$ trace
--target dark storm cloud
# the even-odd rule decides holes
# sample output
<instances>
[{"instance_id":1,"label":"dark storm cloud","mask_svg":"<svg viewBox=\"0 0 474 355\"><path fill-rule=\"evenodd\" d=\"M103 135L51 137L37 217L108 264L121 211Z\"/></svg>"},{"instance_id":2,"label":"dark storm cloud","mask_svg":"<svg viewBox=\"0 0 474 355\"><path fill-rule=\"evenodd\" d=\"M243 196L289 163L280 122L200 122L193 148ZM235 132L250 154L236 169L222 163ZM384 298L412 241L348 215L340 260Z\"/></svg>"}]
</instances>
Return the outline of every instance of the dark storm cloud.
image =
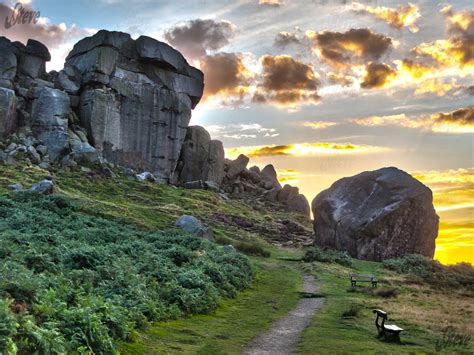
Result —
<instances>
[{"instance_id":1,"label":"dark storm cloud","mask_svg":"<svg viewBox=\"0 0 474 355\"><path fill-rule=\"evenodd\" d=\"M371 63L366 66L366 74L362 83L361 82L361 87L367 89L377 88L381 88L385 86L390 80L392 78L396 76L397 72L388 65L384 63Z\"/></svg>"},{"instance_id":2,"label":"dark storm cloud","mask_svg":"<svg viewBox=\"0 0 474 355\"><path fill-rule=\"evenodd\" d=\"M187 58L194 59L204 57L208 51L216 51L228 44L230 39L234 35L235 27L231 22L225 21L216 21L209 19L205 20L201 19L195 19L174 27L166 31L164 35L167 42L181 51Z\"/></svg>"},{"instance_id":3,"label":"dark storm cloud","mask_svg":"<svg viewBox=\"0 0 474 355\"><path fill-rule=\"evenodd\" d=\"M204 92L205 98L218 94L224 96L233 96L237 95L242 96L248 91L248 87L251 75L245 66L242 55L235 53L220 53L213 55L207 55L200 60L201 68L205 75L205 90Z\"/></svg>"},{"instance_id":4,"label":"dark storm cloud","mask_svg":"<svg viewBox=\"0 0 474 355\"><path fill-rule=\"evenodd\" d=\"M374 60L377 60L388 51L392 44L392 38L383 35L375 33L368 29L351 29L345 32L335 32L329 31L317 32L312 32L308 33L309 38L312 39L314 47L319 52L322 59L335 66L342 66Z\"/></svg>"}]
</instances>

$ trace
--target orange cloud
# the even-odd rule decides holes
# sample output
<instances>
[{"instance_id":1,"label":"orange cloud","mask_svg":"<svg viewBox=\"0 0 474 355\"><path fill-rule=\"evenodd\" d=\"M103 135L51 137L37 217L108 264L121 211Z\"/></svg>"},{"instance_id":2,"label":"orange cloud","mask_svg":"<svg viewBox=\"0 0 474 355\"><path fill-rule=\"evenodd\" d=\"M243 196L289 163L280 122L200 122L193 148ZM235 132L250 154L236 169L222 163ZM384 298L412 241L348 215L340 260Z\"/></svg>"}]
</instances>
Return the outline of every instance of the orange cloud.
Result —
<instances>
[{"instance_id":1,"label":"orange cloud","mask_svg":"<svg viewBox=\"0 0 474 355\"><path fill-rule=\"evenodd\" d=\"M332 83L341 85L342 86L349 86L354 83L355 78L352 76L339 73L329 72L327 75L328 80Z\"/></svg>"},{"instance_id":2,"label":"orange cloud","mask_svg":"<svg viewBox=\"0 0 474 355\"><path fill-rule=\"evenodd\" d=\"M312 156L316 155L349 154L365 154L382 152L388 150L386 148L364 145L359 145L348 143L341 143L320 142L316 143L298 143L286 145L253 146L242 147L227 149L226 154L227 157L234 158L241 154L244 154L250 157L273 156Z\"/></svg>"},{"instance_id":3,"label":"orange cloud","mask_svg":"<svg viewBox=\"0 0 474 355\"><path fill-rule=\"evenodd\" d=\"M450 37L446 39L442 39L427 43L422 43L413 49L414 53L420 56L429 57L442 67L455 68L460 69L459 74L464 75L470 75L474 74L474 56L472 48L474 47L474 11L470 10L462 12L455 13L450 6L443 8L442 12L445 16L445 20L447 31Z\"/></svg>"},{"instance_id":4,"label":"orange cloud","mask_svg":"<svg viewBox=\"0 0 474 355\"><path fill-rule=\"evenodd\" d=\"M283 170L277 169L277 174L279 182L283 184L289 184L294 185L298 183L299 182L298 177L301 173L299 171L292 169L285 169Z\"/></svg>"},{"instance_id":5,"label":"orange cloud","mask_svg":"<svg viewBox=\"0 0 474 355\"><path fill-rule=\"evenodd\" d=\"M362 83L361 82L361 87L366 89L377 88L383 88L393 80L397 76L397 72L388 65L384 63L371 63L366 66L366 71L365 76Z\"/></svg>"},{"instance_id":6,"label":"orange cloud","mask_svg":"<svg viewBox=\"0 0 474 355\"><path fill-rule=\"evenodd\" d=\"M423 129L438 133L449 133L453 134L474 133L474 108L472 107L458 109L452 112L408 117L404 114L391 115L385 116L372 116L349 120L353 123L364 126L398 126L410 128Z\"/></svg>"},{"instance_id":7,"label":"orange cloud","mask_svg":"<svg viewBox=\"0 0 474 355\"><path fill-rule=\"evenodd\" d=\"M365 64L368 61L373 61L378 59L389 50L393 43L391 38L383 35L372 32L370 29L362 28L360 29L351 29L345 32L337 32L327 31L319 32L309 31L305 34L313 43L313 49L320 58L332 66L341 69L355 63L361 63Z\"/></svg>"},{"instance_id":8,"label":"orange cloud","mask_svg":"<svg viewBox=\"0 0 474 355\"><path fill-rule=\"evenodd\" d=\"M279 107L295 107L301 104L319 104L320 98L317 92L319 81L319 77L312 66L295 59L290 56L284 55L277 56L265 55L260 60L262 67L262 77L260 82L257 86L257 91L254 96L253 101L259 103L271 103Z\"/></svg>"},{"instance_id":9,"label":"orange cloud","mask_svg":"<svg viewBox=\"0 0 474 355\"><path fill-rule=\"evenodd\" d=\"M218 95L224 97L232 96L241 98L251 90L249 89L253 75L247 68L242 55L237 53L219 53L214 55L207 55L200 60L201 69L205 75L205 80L204 99L206 100L213 96Z\"/></svg>"},{"instance_id":10,"label":"orange cloud","mask_svg":"<svg viewBox=\"0 0 474 355\"><path fill-rule=\"evenodd\" d=\"M370 14L379 19L384 21L393 28L400 29L407 27L411 32L415 33L419 30L415 23L417 19L421 16L418 7L410 3L406 5L400 5L398 9L386 7L374 7L356 2L352 3L352 10L357 12Z\"/></svg>"}]
</instances>

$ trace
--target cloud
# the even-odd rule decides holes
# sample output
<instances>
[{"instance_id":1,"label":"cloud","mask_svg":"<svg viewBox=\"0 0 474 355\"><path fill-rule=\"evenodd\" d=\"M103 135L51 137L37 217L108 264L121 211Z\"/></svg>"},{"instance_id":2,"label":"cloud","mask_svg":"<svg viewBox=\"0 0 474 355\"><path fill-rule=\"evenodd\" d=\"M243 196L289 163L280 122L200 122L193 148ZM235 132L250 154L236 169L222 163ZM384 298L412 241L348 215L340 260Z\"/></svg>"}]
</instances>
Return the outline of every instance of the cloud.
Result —
<instances>
[{"instance_id":1,"label":"cloud","mask_svg":"<svg viewBox=\"0 0 474 355\"><path fill-rule=\"evenodd\" d=\"M441 67L456 68L463 70L468 74L474 74L474 53L472 49L474 46L474 11L471 10L455 13L449 5L442 10L445 17L445 23L448 35L448 39L442 39L426 43L422 43L412 50L417 55L430 58Z\"/></svg>"},{"instance_id":2,"label":"cloud","mask_svg":"<svg viewBox=\"0 0 474 355\"><path fill-rule=\"evenodd\" d=\"M292 32L287 32L283 31L283 32L278 33L276 37L274 42L275 46L279 47L284 48L291 45L298 45L302 44L301 40L297 34L298 33Z\"/></svg>"},{"instance_id":3,"label":"cloud","mask_svg":"<svg viewBox=\"0 0 474 355\"><path fill-rule=\"evenodd\" d=\"M384 63L371 63L366 66L366 73L362 83L361 82L361 87L367 89L377 88L381 88L388 84L391 80L395 78L397 74L396 70L395 70L388 65Z\"/></svg>"},{"instance_id":4,"label":"cloud","mask_svg":"<svg viewBox=\"0 0 474 355\"><path fill-rule=\"evenodd\" d=\"M283 0L259 0L258 3L260 5L272 7L279 7L283 5Z\"/></svg>"},{"instance_id":5,"label":"cloud","mask_svg":"<svg viewBox=\"0 0 474 355\"><path fill-rule=\"evenodd\" d=\"M5 28L4 23L6 17L11 18L12 13L17 11L12 7L0 2L0 18L2 22L0 28L0 36L4 36L13 41L19 41L25 44L28 39L34 39L44 44L51 50L58 47L66 42L95 33L97 30L80 28L74 25L68 27L65 23L55 24L51 24L48 18L40 17L38 23L28 23L16 24L8 29ZM21 7L27 11L36 11L30 4L22 4Z\"/></svg>"},{"instance_id":6,"label":"cloud","mask_svg":"<svg viewBox=\"0 0 474 355\"><path fill-rule=\"evenodd\" d=\"M243 123L239 124L232 124L224 126L222 125L212 125L207 127L208 131L213 135L213 137L219 138L220 137L233 139L256 138L271 138L279 136L279 132L278 134L276 130L277 129L264 127L260 124L256 123Z\"/></svg>"},{"instance_id":7,"label":"cloud","mask_svg":"<svg viewBox=\"0 0 474 355\"><path fill-rule=\"evenodd\" d=\"M340 143L319 142L315 143L299 143L284 145L251 146L226 149L226 156L231 157L236 157L240 154L244 154L251 158L266 156L289 156L300 157L309 156L328 155L365 154L381 152L388 150L386 148L364 145L357 145L349 143Z\"/></svg>"},{"instance_id":8,"label":"cloud","mask_svg":"<svg viewBox=\"0 0 474 355\"><path fill-rule=\"evenodd\" d=\"M372 15L378 19L382 20L392 27L400 30L406 27L412 32L415 33L419 30L415 23L417 19L421 16L418 7L410 3L406 5L400 5L398 9L378 6L379 7L374 7L356 2L352 3L352 10L359 13L367 13Z\"/></svg>"},{"instance_id":9,"label":"cloud","mask_svg":"<svg viewBox=\"0 0 474 355\"><path fill-rule=\"evenodd\" d=\"M448 113L424 114L412 117L408 117L404 114L400 114L384 116L371 116L362 118L352 119L349 121L355 124L369 127L378 126L399 126L409 128L428 130L437 133L459 134L468 133L474 133L474 107L470 107L466 108L462 108Z\"/></svg>"},{"instance_id":10,"label":"cloud","mask_svg":"<svg viewBox=\"0 0 474 355\"><path fill-rule=\"evenodd\" d=\"M306 121L302 123L304 127L308 127L315 130L319 130L334 126L339 124L337 122L325 121Z\"/></svg>"},{"instance_id":11,"label":"cloud","mask_svg":"<svg viewBox=\"0 0 474 355\"><path fill-rule=\"evenodd\" d=\"M378 60L389 50L393 43L391 38L383 35L375 33L368 29L363 28L361 29L351 29L345 32L334 32L330 31L316 32L311 31L307 32L307 36L313 41L313 49L320 58L336 68L344 67L354 63L360 63L364 64L369 61Z\"/></svg>"},{"instance_id":12,"label":"cloud","mask_svg":"<svg viewBox=\"0 0 474 355\"><path fill-rule=\"evenodd\" d=\"M463 86L457 84L455 79L453 78L448 82L438 79L431 79L425 80L420 83L418 87L415 91L415 95L419 95L427 93L434 93L438 96L443 96L447 93L455 89L463 89Z\"/></svg>"},{"instance_id":13,"label":"cloud","mask_svg":"<svg viewBox=\"0 0 474 355\"><path fill-rule=\"evenodd\" d=\"M329 72L326 76L330 83L342 85L340 86L349 86L353 84L356 78L352 76L339 73Z\"/></svg>"},{"instance_id":14,"label":"cloud","mask_svg":"<svg viewBox=\"0 0 474 355\"><path fill-rule=\"evenodd\" d=\"M421 63L418 63L408 59L403 59L402 61L398 60L394 61L398 68L399 72L406 73L414 79L420 79L428 75L433 75L436 71L434 68Z\"/></svg>"},{"instance_id":15,"label":"cloud","mask_svg":"<svg viewBox=\"0 0 474 355\"><path fill-rule=\"evenodd\" d=\"M249 87L252 78L252 74L245 65L243 55L236 53L220 53L213 55L207 55L200 60L201 69L204 73L205 77L204 99L208 99L212 96L216 95L227 96L238 96L240 99L249 92Z\"/></svg>"},{"instance_id":16,"label":"cloud","mask_svg":"<svg viewBox=\"0 0 474 355\"><path fill-rule=\"evenodd\" d=\"M228 44L235 31L235 27L230 21L217 21L210 19L194 19L186 22L166 30L164 36L166 41L171 45L177 48L189 59L196 59L204 57L211 51L216 51L222 48Z\"/></svg>"},{"instance_id":17,"label":"cloud","mask_svg":"<svg viewBox=\"0 0 474 355\"><path fill-rule=\"evenodd\" d=\"M319 102L320 98L317 92L319 81L319 77L311 65L306 64L287 55L274 56L270 55L265 55L260 60L262 68L262 77L257 87L257 91L253 98L254 102L264 103L265 102L274 104L283 107L293 107L302 104L315 104Z\"/></svg>"},{"instance_id":18,"label":"cloud","mask_svg":"<svg viewBox=\"0 0 474 355\"><path fill-rule=\"evenodd\" d=\"M440 113L434 116L435 120L439 122L447 123L451 123L459 125L474 126L474 105L473 107L463 108L447 113Z\"/></svg>"},{"instance_id":19,"label":"cloud","mask_svg":"<svg viewBox=\"0 0 474 355\"><path fill-rule=\"evenodd\" d=\"M277 174L279 182L282 183L294 185L298 183L299 182L298 178L301 174L301 172L297 170L293 169L277 169Z\"/></svg>"}]
</instances>

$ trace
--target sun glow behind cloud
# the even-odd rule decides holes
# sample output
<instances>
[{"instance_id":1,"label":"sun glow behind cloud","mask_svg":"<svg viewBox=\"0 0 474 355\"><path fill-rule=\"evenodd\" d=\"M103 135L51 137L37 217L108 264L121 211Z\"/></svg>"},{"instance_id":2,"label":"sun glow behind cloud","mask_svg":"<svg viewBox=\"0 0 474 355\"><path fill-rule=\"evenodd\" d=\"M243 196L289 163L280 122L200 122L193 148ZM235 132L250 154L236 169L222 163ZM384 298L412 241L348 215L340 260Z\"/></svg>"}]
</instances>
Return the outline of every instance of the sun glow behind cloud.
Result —
<instances>
[{"instance_id":1,"label":"sun glow behind cloud","mask_svg":"<svg viewBox=\"0 0 474 355\"><path fill-rule=\"evenodd\" d=\"M406 5L400 5L398 9L380 6L374 7L356 2L352 3L352 10L358 12L364 12L370 14L379 19L384 21L392 27L399 29L406 27L412 32L415 33L419 31L419 28L415 24L418 18L421 16L418 7L410 3Z\"/></svg>"},{"instance_id":2,"label":"sun glow behind cloud","mask_svg":"<svg viewBox=\"0 0 474 355\"><path fill-rule=\"evenodd\" d=\"M317 143L300 143L285 145L252 146L248 146L226 149L226 157L230 159L235 159L240 154L244 154L250 157L275 156L292 156L296 157L320 155L337 155L360 154L377 153L390 150L388 148L363 145L359 145L348 143L341 143L319 142Z\"/></svg>"}]
</instances>

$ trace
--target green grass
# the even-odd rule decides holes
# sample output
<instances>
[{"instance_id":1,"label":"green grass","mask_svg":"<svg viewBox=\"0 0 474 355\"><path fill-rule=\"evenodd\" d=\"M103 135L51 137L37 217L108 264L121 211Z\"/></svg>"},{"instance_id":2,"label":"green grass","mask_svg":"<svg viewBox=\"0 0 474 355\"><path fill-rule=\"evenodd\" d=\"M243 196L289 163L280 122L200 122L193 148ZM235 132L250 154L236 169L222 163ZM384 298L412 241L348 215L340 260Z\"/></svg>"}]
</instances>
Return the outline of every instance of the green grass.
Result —
<instances>
[{"instance_id":1,"label":"green grass","mask_svg":"<svg viewBox=\"0 0 474 355\"><path fill-rule=\"evenodd\" d=\"M150 321L165 320L213 311L223 299L235 297L239 291L250 286L254 273L247 257L235 252L226 252L214 243L179 233L164 231L147 231L120 220L108 220L83 213L67 198L62 195L43 196L32 193L19 192L0 198L0 319L7 319L7 330L0 324L0 353L6 348L13 354L12 343L22 353L61 353L75 351L84 352L109 353L114 351L113 340L133 338L134 330L144 327Z\"/></svg>"},{"instance_id":2,"label":"green grass","mask_svg":"<svg viewBox=\"0 0 474 355\"><path fill-rule=\"evenodd\" d=\"M124 176L117 170L114 179L98 174L92 176L77 170L54 174L54 180L62 193L76 201L83 211L91 215L96 215L108 219L119 218L147 229L169 229L174 228L174 222L183 214L190 214L199 218L213 227L216 241L221 244L232 244L239 240L242 251L251 254L263 255L270 246L266 241L271 239L278 235L278 220L288 219L300 222L309 230L313 229L311 223L300 215L275 209L271 210L257 205L250 205L238 200L225 201L217 194L209 191L199 190L188 190L154 183L137 181ZM0 194L8 192L7 185L19 182L26 188L30 188L31 184L45 177L46 172L38 167L21 165L13 166L0 164L2 171L0 178ZM216 220L213 216L216 212L229 216L239 217L252 222L255 226L249 230L226 224ZM248 246L249 242L254 244L254 248Z\"/></svg>"},{"instance_id":3,"label":"green grass","mask_svg":"<svg viewBox=\"0 0 474 355\"><path fill-rule=\"evenodd\" d=\"M122 353L130 354L184 353L203 354L239 354L249 342L261 332L269 328L272 323L288 313L296 304L300 297L299 293L301 284L301 271L295 262L273 259L252 258L257 270L257 275L252 287L241 293L235 299L226 301L213 314L193 316L187 319L156 323L146 332L141 334L136 343L123 343L120 348ZM287 252L280 252L280 256L288 256Z\"/></svg>"},{"instance_id":4,"label":"green grass","mask_svg":"<svg viewBox=\"0 0 474 355\"><path fill-rule=\"evenodd\" d=\"M313 273L321 287L320 291L326 296L325 305L321 311L317 313L311 324L304 332L297 351L302 354L327 353L416 353L435 352L435 342L442 337L443 326L440 320L445 318L444 312L450 312L437 306L436 299L429 289L423 289L416 291L399 275L383 270L380 263L353 260L353 268L344 267L340 265L316 262L307 266L309 271ZM376 318L371 311L376 308L380 308L388 312L389 316L388 324L394 323L406 330L401 334L402 344L383 342L376 338L377 332L374 322ZM375 273L382 281L379 285L379 289L395 289L400 296L388 299L382 297L369 287L358 287L354 293L350 287L349 277L350 273ZM461 293L457 294L453 291L449 294L441 293L437 294L440 298L437 302L449 302L450 298L456 298L468 307L471 298ZM460 312L458 308L450 311L463 314L454 325L458 326L463 324L462 316L466 317L470 313ZM472 347L452 347L444 351L473 351ZM359 310L357 317L343 317L344 313L350 314L355 313L351 307ZM468 334L470 330L462 329L463 334ZM423 315L424 320L416 315Z\"/></svg>"}]
</instances>

